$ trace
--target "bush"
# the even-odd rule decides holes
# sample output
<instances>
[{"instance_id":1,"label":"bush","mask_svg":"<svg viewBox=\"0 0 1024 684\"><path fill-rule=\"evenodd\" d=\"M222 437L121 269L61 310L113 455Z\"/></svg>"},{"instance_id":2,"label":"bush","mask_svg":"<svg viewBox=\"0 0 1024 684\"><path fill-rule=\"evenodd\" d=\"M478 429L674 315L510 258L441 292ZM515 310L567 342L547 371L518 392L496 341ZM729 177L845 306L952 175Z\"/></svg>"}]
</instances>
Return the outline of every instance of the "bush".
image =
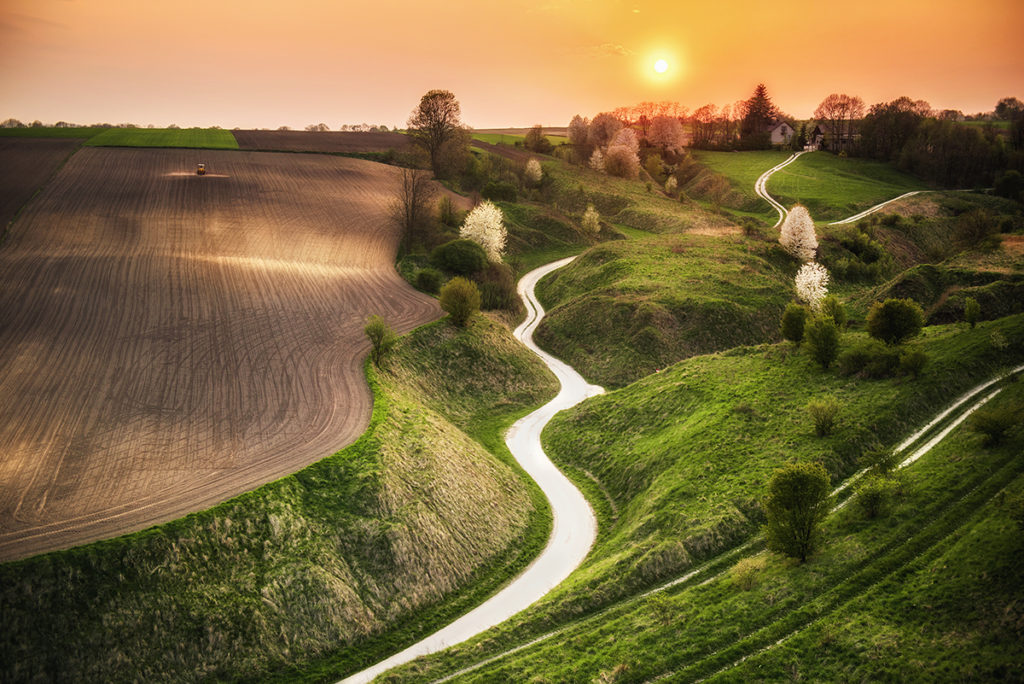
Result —
<instances>
[{"instance_id":1,"label":"bush","mask_svg":"<svg viewBox=\"0 0 1024 684\"><path fill-rule=\"evenodd\" d=\"M516 311L518 307L518 298L514 279L511 267L505 264L497 264L491 263L488 268L480 273L478 277L481 299L481 308L487 310L502 309L512 311Z\"/></svg>"},{"instance_id":2,"label":"bush","mask_svg":"<svg viewBox=\"0 0 1024 684\"><path fill-rule=\"evenodd\" d=\"M741 559L733 567L730 572L731 577L735 585L742 591L750 591L758 585L759 575L764 569L766 564L764 556L756 556Z\"/></svg>"},{"instance_id":3,"label":"bush","mask_svg":"<svg viewBox=\"0 0 1024 684\"><path fill-rule=\"evenodd\" d=\"M874 338L891 345L901 343L919 334L923 328L924 316L922 309L917 303L910 299L888 299L883 302L873 304L867 316L867 325L868 333Z\"/></svg>"},{"instance_id":4,"label":"bush","mask_svg":"<svg viewBox=\"0 0 1024 684\"><path fill-rule=\"evenodd\" d=\"M425 268L417 272L415 282L417 288L430 294L437 294L438 291L443 281L443 276L441 272L433 268Z\"/></svg>"},{"instance_id":5,"label":"bush","mask_svg":"<svg viewBox=\"0 0 1024 684\"><path fill-rule=\"evenodd\" d=\"M804 343L810 356L821 365L823 369L827 369L836 359L839 353L840 337L839 329L831 319L816 316L805 329Z\"/></svg>"},{"instance_id":6,"label":"bush","mask_svg":"<svg viewBox=\"0 0 1024 684\"><path fill-rule=\"evenodd\" d=\"M889 347L877 340L871 339L862 342L840 354L838 361L839 371L844 375L850 375L859 374L863 377L877 379L891 377L899 370L899 351Z\"/></svg>"},{"instance_id":7,"label":"bush","mask_svg":"<svg viewBox=\"0 0 1024 684\"><path fill-rule=\"evenodd\" d=\"M476 283L461 277L455 277L442 287L440 293L440 307L449 314L453 323L460 327L464 327L468 322L471 316L480 309L481 301L481 295Z\"/></svg>"},{"instance_id":8,"label":"bush","mask_svg":"<svg viewBox=\"0 0 1024 684\"><path fill-rule=\"evenodd\" d=\"M517 198L517 191L515 186L510 183L501 181L489 181L482 189L481 194L484 199L495 201L500 201L515 202Z\"/></svg>"},{"instance_id":9,"label":"bush","mask_svg":"<svg viewBox=\"0 0 1024 684\"><path fill-rule=\"evenodd\" d=\"M630 179L634 179L638 177L640 167L638 157L635 151L624 145L610 146L605 153L603 167L605 172L610 175Z\"/></svg>"},{"instance_id":10,"label":"bush","mask_svg":"<svg viewBox=\"0 0 1024 684\"><path fill-rule=\"evenodd\" d=\"M829 477L820 463L790 463L774 473L768 485L768 493L763 504L766 516L766 535L769 548L804 561L817 546L820 523L829 511Z\"/></svg>"},{"instance_id":11,"label":"bush","mask_svg":"<svg viewBox=\"0 0 1024 684\"><path fill-rule=\"evenodd\" d=\"M461 221L458 211L451 200L447 195L442 195L439 201L438 208L439 219L442 224L451 227L457 227Z\"/></svg>"},{"instance_id":12,"label":"bush","mask_svg":"<svg viewBox=\"0 0 1024 684\"><path fill-rule=\"evenodd\" d=\"M975 327L981 312L979 303L972 297L967 297L964 301L963 306L964 320L969 324L972 329Z\"/></svg>"},{"instance_id":13,"label":"bush","mask_svg":"<svg viewBox=\"0 0 1024 684\"><path fill-rule=\"evenodd\" d=\"M829 435L835 427L840 406L839 402L832 396L827 396L820 399L810 401L807 405L807 409L814 423L816 436L823 437Z\"/></svg>"},{"instance_id":14,"label":"bush","mask_svg":"<svg viewBox=\"0 0 1024 684\"><path fill-rule=\"evenodd\" d=\"M802 342L804 335L807 316L808 312L806 307L793 303L789 303L786 308L781 319L781 330L783 338L798 345Z\"/></svg>"},{"instance_id":15,"label":"bush","mask_svg":"<svg viewBox=\"0 0 1024 684\"><path fill-rule=\"evenodd\" d=\"M1008 432L1024 420L1024 404L1018 401L1013 401L999 404L993 407L983 407L974 412L967 421L970 429L982 435L982 442L985 447L995 446L1002 442Z\"/></svg>"},{"instance_id":16,"label":"bush","mask_svg":"<svg viewBox=\"0 0 1024 684\"><path fill-rule=\"evenodd\" d=\"M928 361L928 356L925 351L916 347L903 350L899 355L899 369L902 374L909 375L914 378L919 377Z\"/></svg>"},{"instance_id":17,"label":"bush","mask_svg":"<svg viewBox=\"0 0 1024 684\"><path fill-rule=\"evenodd\" d=\"M871 470L874 474L882 476L888 477L895 473L899 465L902 461L902 455L893 449L881 447L876 441L875 445L866 450L860 460L863 466Z\"/></svg>"},{"instance_id":18,"label":"bush","mask_svg":"<svg viewBox=\"0 0 1024 684\"><path fill-rule=\"evenodd\" d=\"M873 474L869 474L862 478L855 488L856 495L855 503L868 519L873 519L879 516L886 508L893 495L894 489L894 483L889 479Z\"/></svg>"},{"instance_id":19,"label":"bush","mask_svg":"<svg viewBox=\"0 0 1024 684\"><path fill-rule=\"evenodd\" d=\"M586 234L590 236L597 236L600 231L600 216L593 204L588 204L581 221L581 226Z\"/></svg>"},{"instance_id":20,"label":"bush","mask_svg":"<svg viewBox=\"0 0 1024 684\"><path fill-rule=\"evenodd\" d=\"M840 300L834 295L828 295L822 301L821 309L824 316L832 319L840 330L844 330L847 326L848 320L846 309Z\"/></svg>"},{"instance_id":21,"label":"bush","mask_svg":"<svg viewBox=\"0 0 1024 684\"><path fill-rule=\"evenodd\" d=\"M382 360L393 348L397 343L398 338L394 332L386 323L383 319L376 315L374 315L369 318L364 330L371 343L371 355L374 365L379 367Z\"/></svg>"},{"instance_id":22,"label":"bush","mask_svg":"<svg viewBox=\"0 0 1024 684\"><path fill-rule=\"evenodd\" d=\"M431 261L439 267L450 272L462 275L474 274L486 267L488 262L486 253L480 245L470 239L456 239L441 245L434 249L431 254Z\"/></svg>"},{"instance_id":23,"label":"bush","mask_svg":"<svg viewBox=\"0 0 1024 684\"><path fill-rule=\"evenodd\" d=\"M994 186L994 191L996 195L1020 201L1024 201L1024 177L1019 171L1010 169L997 176Z\"/></svg>"}]
</instances>

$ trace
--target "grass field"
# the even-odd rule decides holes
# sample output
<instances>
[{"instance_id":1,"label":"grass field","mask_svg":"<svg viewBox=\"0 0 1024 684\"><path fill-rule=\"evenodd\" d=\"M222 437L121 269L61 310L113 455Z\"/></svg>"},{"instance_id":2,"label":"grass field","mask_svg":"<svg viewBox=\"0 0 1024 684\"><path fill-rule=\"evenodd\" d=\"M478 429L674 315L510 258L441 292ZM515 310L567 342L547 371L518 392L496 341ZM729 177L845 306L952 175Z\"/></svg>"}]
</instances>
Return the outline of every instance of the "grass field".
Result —
<instances>
[{"instance_id":1,"label":"grass field","mask_svg":"<svg viewBox=\"0 0 1024 684\"><path fill-rule=\"evenodd\" d=\"M500 144L513 146L517 143L522 143L525 139L525 135L518 135L495 133L481 133L473 132L471 138L491 144ZM545 135L552 145L568 144L568 137L546 134Z\"/></svg>"},{"instance_id":2,"label":"grass field","mask_svg":"<svg viewBox=\"0 0 1024 684\"><path fill-rule=\"evenodd\" d=\"M816 221L833 221L851 216L870 207L913 190L927 189L927 185L917 178L901 172L890 164L867 159L843 158L824 152L812 152L803 155L793 163L772 175L767 185L768 192L786 207L802 202Z\"/></svg>"},{"instance_id":3,"label":"grass field","mask_svg":"<svg viewBox=\"0 0 1024 684\"><path fill-rule=\"evenodd\" d=\"M159 147L173 147L223 149L238 149L239 145L230 131L219 129L201 129L197 128L183 129L114 128L110 128L89 139L85 144L91 146Z\"/></svg>"},{"instance_id":4,"label":"grass field","mask_svg":"<svg viewBox=\"0 0 1024 684\"><path fill-rule=\"evenodd\" d=\"M608 505L597 506L602 529L597 544L582 569L526 614L480 638L407 670L410 681L432 678L518 644L683 573L756 536L761 519L758 502L769 474L786 460L822 461L836 485L857 468L862 451L876 443L890 448L959 393L1007 365L1024 359L1024 315L967 328L956 326L929 328L920 343L931 359L920 379L870 380L823 372L787 344L759 346L690 359L623 389L594 399L556 417L544 434L545 449L577 482L590 481L590 491L600 490ZM570 634L481 671L481 680L523 681L542 674L554 681L585 681L614 668L627 653L655 664L642 667L629 659L639 681L688 663L688 654L727 647L744 635L745 615L756 608L763 615L794 607L791 588L776 589L773 600L759 597L735 615L717 602L721 592L736 593L728 583L702 591L715 591L708 600L675 599L637 609L631 623L611 624L607 612L582 626L578 639ZM829 437L817 437L805 407L809 399L834 394L841 406L838 428ZM833 554L837 563L854 563L863 556L838 545ZM813 562L805 567L819 589L836 582L818 578ZM972 484L955 470L948 479L969 490ZM911 502L904 510L916 516L920 506ZM853 565L840 565L836 575L843 577ZM942 501L932 493L923 493L923 500ZM926 520L936 509L926 508L920 515ZM784 574L789 564L780 561L777 572ZM845 345L860 336L849 333ZM706 621L721 623L712 629Z\"/></svg>"},{"instance_id":5,"label":"grass field","mask_svg":"<svg viewBox=\"0 0 1024 684\"><path fill-rule=\"evenodd\" d=\"M727 179L734 193L739 197L740 201L733 200L730 206L737 208L745 207L767 220L775 215L774 209L754 193L754 185L759 176L769 169L787 159L793 152L772 150L763 151L725 152L698 150L692 150L690 154L694 160Z\"/></svg>"},{"instance_id":6,"label":"grass field","mask_svg":"<svg viewBox=\"0 0 1024 684\"><path fill-rule=\"evenodd\" d=\"M495 458L479 442L495 445L512 420L554 395L554 379L539 361L515 342L508 331L479 317L468 330L457 332L444 321L419 329L403 340L384 370L376 373L374 415L369 430L351 447L299 472L213 508L143 532L0 566L0 625L8 636L0 646L3 680L49 680L133 681L140 679L335 679L417 638L479 601L532 559L546 539L550 521L541 494L519 478L506 451Z\"/></svg>"}]
</instances>

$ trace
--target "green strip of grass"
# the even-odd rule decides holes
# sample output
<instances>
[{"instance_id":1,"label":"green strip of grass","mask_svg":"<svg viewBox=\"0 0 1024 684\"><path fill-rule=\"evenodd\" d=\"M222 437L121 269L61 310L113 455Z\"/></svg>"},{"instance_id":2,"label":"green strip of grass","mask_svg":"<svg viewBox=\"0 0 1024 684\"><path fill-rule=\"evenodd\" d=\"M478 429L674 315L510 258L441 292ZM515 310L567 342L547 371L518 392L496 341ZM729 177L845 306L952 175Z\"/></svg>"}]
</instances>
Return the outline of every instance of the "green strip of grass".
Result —
<instances>
[{"instance_id":1,"label":"green strip of grass","mask_svg":"<svg viewBox=\"0 0 1024 684\"><path fill-rule=\"evenodd\" d=\"M516 135L493 133L478 133L474 132L471 138L490 144L500 144L513 146L517 143L522 144L525 140L525 135ZM563 136L550 135L544 134L552 145L568 144L568 138Z\"/></svg>"},{"instance_id":2,"label":"green strip of grass","mask_svg":"<svg viewBox=\"0 0 1024 684\"><path fill-rule=\"evenodd\" d=\"M85 145L94 146L159 147L184 148L238 149L238 144L231 131L219 129L201 129L197 128L183 129L114 128L110 128L89 139Z\"/></svg>"},{"instance_id":3,"label":"green strip of grass","mask_svg":"<svg viewBox=\"0 0 1024 684\"><path fill-rule=\"evenodd\" d=\"M465 331L456 331L446 322L423 327L404 338L384 370L368 374L376 398L369 430L352 446L293 475L209 509L142 532L0 566L0 627L8 637L0 642L0 677L6 681L43 680L135 681L139 679L288 680L334 679L368 665L418 639L480 602L525 566L543 546L550 528L550 514L538 489L508 467L512 457L498 446L507 424L556 393L552 375L503 328L480 317ZM481 441L497 451L497 460L480 446Z\"/></svg>"},{"instance_id":4,"label":"green strip of grass","mask_svg":"<svg viewBox=\"0 0 1024 684\"><path fill-rule=\"evenodd\" d=\"M811 152L803 155L791 164L772 175L767 184L768 192L785 206L801 203L808 207L812 217L818 221L831 221L848 217L882 202L892 199L909 191L927 189L927 185L917 178L899 171L890 164L867 159L844 158L825 152Z\"/></svg>"}]
</instances>

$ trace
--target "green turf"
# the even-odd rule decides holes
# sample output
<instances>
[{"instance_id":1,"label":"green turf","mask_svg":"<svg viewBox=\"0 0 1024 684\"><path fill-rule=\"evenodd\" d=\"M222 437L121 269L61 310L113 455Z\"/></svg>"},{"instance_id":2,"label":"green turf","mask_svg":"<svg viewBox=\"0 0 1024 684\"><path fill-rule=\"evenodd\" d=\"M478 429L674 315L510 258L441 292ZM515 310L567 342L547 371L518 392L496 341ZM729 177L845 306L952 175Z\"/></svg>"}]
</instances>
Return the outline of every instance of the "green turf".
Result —
<instances>
[{"instance_id":1,"label":"green turf","mask_svg":"<svg viewBox=\"0 0 1024 684\"><path fill-rule=\"evenodd\" d=\"M991 467L967 458L959 468L938 474L951 490L933 484L908 489L914 497L899 508L906 516L875 549L865 549L875 531L889 533L886 522L877 523L861 545L845 538L865 525L858 519L848 520L849 530L831 525L826 550L796 571L788 561L770 560L754 596L738 591L733 580L699 586L706 574L664 598L647 601L632 599L644 590L709 562L726 568L736 557L718 555L757 536L761 519L758 502L771 471L790 459L823 462L836 484L859 467L861 451L876 442L890 448L962 392L1009 364L1024 360L1024 315L968 328L960 326L929 328L920 343L931 359L920 379L868 380L821 371L804 354L791 351L789 343L741 349L692 359L556 416L543 435L546 451L575 477L588 472L613 503L599 508L602 535L582 568L527 613L465 645L401 671L396 681L432 679L568 624L569 632L480 671L480 681L591 681L625 663L638 682L693 665L695 669L681 680L707 675L808 622L820 610L832 611L924 548L930 548L987 499L983 497L965 508L947 508L1006 462L1008 451ZM808 400L832 393L841 403L839 426L830 437L816 437L806 407ZM1018 458L996 483L1012 480L1024 465ZM939 519L939 510L946 514L935 529L918 534L921 523ZM771 626L764 639L740 640L763 625ZM622 601L626 603L577 623L577 619ZM815 600L810 613L799 611L805 595Z\"/></svg>"},{"instance_id":2,"label":"green turf","mask_svg":"<svg viewBox=\"0 0 1024 684\"><path fill-rule=\"evenodd\" d=\"M479 133L473 132L471 138L490 144L500 144L513 146L517 143L522 144L525 139L525 135L516 135L493 133ZM568 138L563 136L559 136L544 134L552 145L568 144Z\"/></svg>"},{"instance_id":3,"label":"green turf","mask_svg":"<svg viewBox=\"0 0 1024 684\"><path fill-rule=\"evenodd\" d=\"M480 317L463 332L443 321L419 329L404 338L383 370L369 374L375 395L373 419L366 433L352 446L299 472L210 509L133 535L0 565L0 625L7 636L0 644L0 679L64 681L213 680L335 680L423 636L480 601L528 563L544 545L550 525L549 512L535 484L525 485L501 443L501 433L514 419L555 394L552 375L504 329ZM495 450L496 457L483 450L482 442Z\"/></svg>"},{"instance_id":4,"label":"green turf","mask_svg":"<svg viewBox=\"0 0 1024 684\"><path fill-rule=\"evenodd\" d=\"M811 152L803 155L791 164L772 175L767 185L768 192L786 207L802 202L816 221L832 221L846 218L873 206L913 190L927 189L927 185L917 178L899 171L890 164L867 159L845 158L825 152Z\"/></svg>"},{"instance_id":5,"label":"green turf","mask_svg":"<svg viewBox=\"0 0 1024 684\"><path fill-rule=\"evenodd\" d=\"M115 128L111 128L89 139L86 144L90 146L168 147L223 149L238 149L238 144L231 131L219 129L201 129L197 128L181 129Z\"/></svg>"},{"instance_id":6,"label":"green turf","mask_svg":"<svg viewBox=\"0 0 1024 684\"><path fill-rule=\"evenodd\" d=\"M758 197L754 191L756 180L766 171L787 159L793 153L788 151L775 151L719 152L715 151L694 150L690 153L694 160L727 180L737 197L724 203L731 208L744 208L765 219L771 219L774 223L775 212L768 203ZM693 196L700 197L699 191Z\"/></svg>"},{"instance_id":7,"label":"green turf","mask_svg":"<svg viewBox=\"0 0 1024 684\"><path fill-rule=\"evenodd\" d=\"M109 129L100 127L59 128L55 127L26 127L22 128L0 128L0 137L43 138L77 138L88 139Z\"/></svg>"}]
</instances>

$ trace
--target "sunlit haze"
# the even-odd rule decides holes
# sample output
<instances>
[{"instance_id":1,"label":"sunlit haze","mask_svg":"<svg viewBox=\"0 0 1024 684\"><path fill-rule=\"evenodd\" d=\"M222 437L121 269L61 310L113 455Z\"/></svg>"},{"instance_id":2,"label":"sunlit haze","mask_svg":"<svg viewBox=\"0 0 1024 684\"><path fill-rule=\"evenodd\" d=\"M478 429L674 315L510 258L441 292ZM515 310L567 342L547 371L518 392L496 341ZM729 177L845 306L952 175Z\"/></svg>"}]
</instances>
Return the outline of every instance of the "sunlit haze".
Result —
<instances>
[{"instance_id":1,"label":"sunlit haze","mask_svg":"<svg viewBox=\"0 0 1024 684\"><path fill-rule=\"evenodd\" d=\"M422 93L434 88L450 89L461 102L464 122L477 128L533 125L564 126L575 113L587 115L646 100L673 100L691 108L746 99L759 81L783 111L804 119L831 91L859 95L868 104L905 95L969 114L991 110L1002 96L1024 97L1024 53L1019 44L1024 8L1021 0L870 0L833 6L817 2L629 2L614 0L514 0L509 2L389 0L363 4L331 0L130 2L126 0L4 0L0 10L0 117L49 122L207 125L244 128L357 123L403 125Z\"/></svg>"}]
</instances>

